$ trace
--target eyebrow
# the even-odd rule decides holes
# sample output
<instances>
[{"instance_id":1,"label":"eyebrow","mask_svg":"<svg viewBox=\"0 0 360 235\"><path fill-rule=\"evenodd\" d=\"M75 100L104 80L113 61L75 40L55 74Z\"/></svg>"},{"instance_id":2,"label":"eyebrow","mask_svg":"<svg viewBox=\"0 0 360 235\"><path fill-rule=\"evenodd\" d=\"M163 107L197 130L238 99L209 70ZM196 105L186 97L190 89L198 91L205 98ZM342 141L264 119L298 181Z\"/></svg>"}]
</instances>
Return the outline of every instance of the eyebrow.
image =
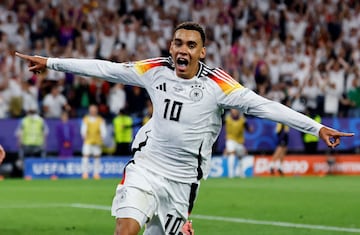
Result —
<instances>
[{"instance_id":1,"label":"eyebrow","mask_svg":"<svg viewBox=\"0 0 360 235\"><path fill-rule=\"evenodd\" d=\"M190 41L186 41L186 44L189 44L187 45L191 44L195 44L196 47L198 44L196 41L188 40ZM178 38L174 38L174 41L177 42L183 42L183 40Z\"/></svg>"}]
</instances>

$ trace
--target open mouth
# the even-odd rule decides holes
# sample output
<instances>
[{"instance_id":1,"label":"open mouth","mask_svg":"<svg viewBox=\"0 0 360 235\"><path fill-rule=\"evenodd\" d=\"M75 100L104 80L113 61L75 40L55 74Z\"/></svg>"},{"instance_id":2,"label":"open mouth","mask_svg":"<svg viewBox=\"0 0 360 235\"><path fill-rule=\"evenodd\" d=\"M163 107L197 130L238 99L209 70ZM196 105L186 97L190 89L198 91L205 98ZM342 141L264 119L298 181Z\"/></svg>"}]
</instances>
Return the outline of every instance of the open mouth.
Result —
<instances>
[{"instance_id":1,"label":"open mouth","mask_svg":"<svg viewBox=\"0 0 360 235\"><path fill-rule=\"evenodd\" d=\"M189 61L187 59L183 58L178 58L176 61L177 64L179 69L182 70L186 69L186 68L189 63Z\"/></svg>"}]
</instances>

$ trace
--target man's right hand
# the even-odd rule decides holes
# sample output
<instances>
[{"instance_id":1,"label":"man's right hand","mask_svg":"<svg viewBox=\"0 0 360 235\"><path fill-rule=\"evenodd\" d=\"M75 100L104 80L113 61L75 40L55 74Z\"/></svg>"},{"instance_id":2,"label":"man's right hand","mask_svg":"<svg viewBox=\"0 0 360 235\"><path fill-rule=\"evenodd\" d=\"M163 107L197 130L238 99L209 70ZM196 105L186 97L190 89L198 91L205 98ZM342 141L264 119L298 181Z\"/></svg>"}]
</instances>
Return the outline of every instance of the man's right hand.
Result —
<instances>
[{"instance_id":1,"label":"man's right hand","mask_svg":"<svg viewBox=\"0 0 360 235\"><path fill-rule=\"evenodd\" d=\"M194 235L194 230L192 226L192 222L188 220L183 226L181 231L183 235Z\"/></svg>"},{"instance_id":2,"label":"man's right hand","mask_svg":"<svg viewBox=\"0 0 360 235\"><path fill-rule=\"evenodd\" d=\"M47 59L46 57L36 56L32 56L23 54L16 52L15 55L24 60L28 61L29 65L28 64L29 71L36 73L40 73L44 71L46 69Z\"/></svg>"}]
</instances>

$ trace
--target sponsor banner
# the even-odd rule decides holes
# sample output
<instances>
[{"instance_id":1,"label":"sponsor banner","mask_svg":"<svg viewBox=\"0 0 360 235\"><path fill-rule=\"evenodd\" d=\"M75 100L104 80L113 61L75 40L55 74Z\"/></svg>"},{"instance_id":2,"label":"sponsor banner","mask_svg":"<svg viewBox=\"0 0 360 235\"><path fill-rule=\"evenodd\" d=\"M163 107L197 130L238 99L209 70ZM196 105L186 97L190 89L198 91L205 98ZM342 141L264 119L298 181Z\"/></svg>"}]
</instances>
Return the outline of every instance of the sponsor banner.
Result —
<instances>
[{"instance_id":1,"label":"sponsor banner","mask_svg":"<svg viewBox=\"0 0 360 235\"><path fill-rule=\"evenodd\" d=\"M232 165L230 162L227 157L219 156L214 156L211 161L211 169L209 175L210 178L229 177L230 177L230 172L233 172L235 178L236 177L252 177L253 175L254 160L254 156L244 156L240 161L237 157Z\"/></svg>"},{"instance_id":2,"label":"sponsor banner","mask_svg":"<svg viewBox=\"0 0 360 235\"><path fill-rule=\"evenodd\" d=\"M50 158L46 159L34 158L27 158L24 162L24 177L28 179L55 178L81 178L82 173L81 162L81 158L74 158L64 159ZM130 158L101 157L100 174L101 178L121 178L123 174L123 170ZM88 168L89 166L89 177L92 177L93 171L93 160L94 159L90 158Z\"/></svg>"},{"instance_id":3,"label":"sponsor banner","mask_svg":"<svg viewBox=\"0 0 360 235\"><path fill-rule=\"evenodd\" d=\"M332 156L310 155L292 155L285 157L285 158L282 164L282 169L285 175L323 175L327 174L350 175L360 175L360 155L336 155ZM254 176L270 176L270 168L271 156L256 156L254 166Z\"/></svg>"},{"instance_id":4,"label":"sponsor banner","mask_svg":"<svg viewBox=\"0 0 360 235\"><path fill-rule=\"evenodd\" d=\"M27 158L24 162L24 177L28 179L39 179L62 178L81 178L82 173L81 162L81 158L58 159L54 158L43 159L37 158ZM234 177L253 177L254 156L248 156L244 157L240 160L236 159L233 165L229 164L228 158L220 156L214 156L212 159L209 177L215 178L222 177L229 177L229 169L235 173ZM121 178L123 175L123 170L130 158L101 157L100 177L105 178ZM89 158L89 177L92 177L93 171L93 159Z\"/></svg>"}]
</instances>

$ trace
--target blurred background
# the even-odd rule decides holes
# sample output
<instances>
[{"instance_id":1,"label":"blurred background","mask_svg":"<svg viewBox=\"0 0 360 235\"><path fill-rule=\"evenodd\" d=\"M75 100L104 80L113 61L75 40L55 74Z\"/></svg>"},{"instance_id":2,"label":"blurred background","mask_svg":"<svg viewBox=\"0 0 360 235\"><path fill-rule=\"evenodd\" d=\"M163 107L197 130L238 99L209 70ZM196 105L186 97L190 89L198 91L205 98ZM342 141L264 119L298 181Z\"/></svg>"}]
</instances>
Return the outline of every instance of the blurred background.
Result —
<instances>
[{"instance_id":1,"label":"blurred background","mask_svg":"<svg viewBox=\"0 0 360 235\"><path fill-rule=\"evenodd\" d=\"M52 57L96 58L120 62L132 61L161 56L169 56L168 51L174 27L184 21L196 21L206 29L207 37L206 47L207 51L206 63L212 67L221 67L244 86L269 99L285 103L290 107L313 118L318 114L321 122L342 131L357 132L360 128L360 78L359 74L360 56L360 2L353 0L317 0L313 1L299 0L288 1L284 0L218 0L101 0L1 0L0 5L0 142L9 153L2 170L12 176L21 176L22 167L17 163L20 153L19 123L30 113L39 115L44 120L46 127L43 158L69 157L60 155L64 127L58 127L66 124L66 135L71 146L70 157L81 157L82 140L80 134L81 121L91 104L97 105L99 113L106 121L108 133L104 143L104 155L119 157L115 153L116 145L113 121L122 110L132 121L130 136L135 135L137 130L151 116L152 108L147 94L142 88L111 83L94 78L87 78L50 70L39 74L28 73L27 64L14 55L15 51L28 54ZM249 154L271 154L276 146L275 123L250 117L246 117L253 131L245 133L245 145ZM359 153L360 139L356 136L345 140L336 151L331 151L322 143L318 144L315 154L330 155ZM296 130L290 130L288 153L305 154L306 138ZM214 155L222 155L225 149L226 133L224 129L214 147Z\"/></svg>"}]
</instances>

